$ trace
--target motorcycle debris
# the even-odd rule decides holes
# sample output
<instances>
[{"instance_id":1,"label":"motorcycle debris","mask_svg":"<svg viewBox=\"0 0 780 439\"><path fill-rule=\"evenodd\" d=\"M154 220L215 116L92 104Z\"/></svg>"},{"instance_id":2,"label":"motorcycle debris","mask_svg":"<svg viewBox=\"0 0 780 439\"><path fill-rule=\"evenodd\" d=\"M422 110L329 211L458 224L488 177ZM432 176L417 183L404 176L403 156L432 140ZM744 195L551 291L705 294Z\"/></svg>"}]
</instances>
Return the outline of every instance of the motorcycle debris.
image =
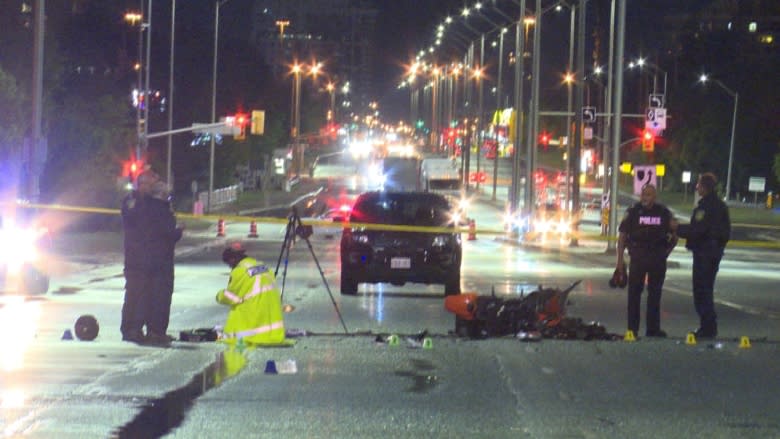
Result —
<instances>
[{"instance_id":1,"label":"motorcycle debris","mask_svg":"<svg viewBox=\"0 0 780 439\"><path fill-rule=\"evenodd\" d=\"M538 331L521 331L516 334L516 339L517 337L520 341L529 342L537 342L542 340L542 334Z\"/></svg>"}]
</instances>

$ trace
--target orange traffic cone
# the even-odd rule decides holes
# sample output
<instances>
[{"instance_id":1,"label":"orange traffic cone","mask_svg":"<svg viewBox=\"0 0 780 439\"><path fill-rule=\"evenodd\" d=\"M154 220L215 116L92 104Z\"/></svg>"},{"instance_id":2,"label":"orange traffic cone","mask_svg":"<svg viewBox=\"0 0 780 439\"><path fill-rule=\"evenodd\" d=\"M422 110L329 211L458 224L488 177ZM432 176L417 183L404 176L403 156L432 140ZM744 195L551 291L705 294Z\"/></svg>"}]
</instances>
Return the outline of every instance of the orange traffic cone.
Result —
<instances>
[{"instance_id":1,"label":"orange traffic cone","mask_svg":"<svg viewBox=\"0 0 780 439\"><path fill-rule=\"evenodd\" d=\"M250 222L250 230L248 236L248 238L258 238L257 227L256 223L254 220Z\"/></svg>"},{"instance_id":2,"label":"orange traffic cone","mask_svg":"<svg viewBox=\"0 0 780 439\"><path fill-rule=\"evenodd\" d=\"M471 241L476 240L476 224L474 219L470 219L469 224L468 240Z\"/></svg>"},{"instance_id":3,"label":"orange traffic cone","mask_svg":"<svg viewBox=\"0 0 780 439\"><path fill-rule=\"evenodd\" d=\"M220 218L219 220L218 218L217 229L217 237L224 237L225 235L225 224L224 219Z\"/></svg>"}]
</instances>

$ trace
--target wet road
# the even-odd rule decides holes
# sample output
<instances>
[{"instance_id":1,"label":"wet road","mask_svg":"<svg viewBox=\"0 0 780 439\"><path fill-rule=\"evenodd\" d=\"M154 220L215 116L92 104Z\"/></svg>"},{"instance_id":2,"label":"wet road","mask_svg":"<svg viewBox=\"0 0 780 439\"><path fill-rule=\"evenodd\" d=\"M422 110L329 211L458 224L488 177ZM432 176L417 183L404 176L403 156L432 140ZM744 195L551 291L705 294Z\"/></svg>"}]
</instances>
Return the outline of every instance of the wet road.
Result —
<instances>
[{"instance_id":1,"label":"wet road","mask_svg":"<svg viewBox=\"0 0 780 439\"><path fill-rule=\"evenodd\" d=\"M662 324L670 339L629 342L545 340L534 344L507 338L472 341L453 337L454 317L443 309L443 287L412 284L401 286L361 284L355 298L339 295L338 230L316 227L311 239L314 255L302 241L290 251L283 301L295 308L285 316L286 328L307 332L293 348L227 351L218 343L175 343L168 349L138 346L121 342L118 328L123 289L120 253L107 251L103 264L76 254L67 255L48 295L23 301L1 296L3 333L0 379L0 437L65 438L104 437L415 437L771 437L780 435L780 397L770 384L776 382L780 325L780 301L776 291L778 252L729 248L716 285L721 338L687 345L685 334L697 324L690 297L690 255L680 248L673 254L662 305ZM512 297L542 285L563 288L577 280L584 281L570 294L569 315L605 325L608 331L622 334L625 324L625 291L607 287L615 257L604 254L602 242L582 242L579 248L518 246L480 234L475 241L464 240L463 290ZM282 224L260 224L259 239L246 239L247 224L228 224L228 238L216 239L212 230L190 237L180 246L176 264L176 284L169 333L221 324L227 311L214 302L214 293L227 283L228 270L219 260L225 240L242 238L251 254L275 267L286 227ZM60 340L82 314L93 314L100 323L100 336L93 342ZM500 229L500 210L494 204L476 201L471 214L482 228ZM283 372L286 359L295 361L295 374L266 374L269 359ZM424 349L406 338L427 330L434 349ZM400 334L399 347L376 342L388 334ZM753 347L740 349L741 336L749 336ZM315 263L315 256L325 276L325 283ZM350 334L343 334L342 318Z\"/></svg>"}]
</instances>

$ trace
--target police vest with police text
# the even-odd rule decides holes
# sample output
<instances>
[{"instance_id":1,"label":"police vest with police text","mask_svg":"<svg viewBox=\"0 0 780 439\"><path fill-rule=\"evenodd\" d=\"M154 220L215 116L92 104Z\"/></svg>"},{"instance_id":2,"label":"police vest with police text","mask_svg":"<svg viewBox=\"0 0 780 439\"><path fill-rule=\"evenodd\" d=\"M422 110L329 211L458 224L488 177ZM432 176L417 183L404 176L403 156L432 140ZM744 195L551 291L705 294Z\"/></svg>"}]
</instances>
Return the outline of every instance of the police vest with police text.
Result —
<instances>
[{"instance_id":1,"label":"police vest with police text","mask_svg":"<svg viewBox=\"0 0 780 439\"><path fill-rule=\"evenodd\" d=\"M658 204L654 204L648 209L638 203L628 210L627 226L628 228L627 232L629 248L642 249L665 249L668 244L668 234L670 230L670 225L671 213L665 206Z\"/></svg>"}]
</instances>

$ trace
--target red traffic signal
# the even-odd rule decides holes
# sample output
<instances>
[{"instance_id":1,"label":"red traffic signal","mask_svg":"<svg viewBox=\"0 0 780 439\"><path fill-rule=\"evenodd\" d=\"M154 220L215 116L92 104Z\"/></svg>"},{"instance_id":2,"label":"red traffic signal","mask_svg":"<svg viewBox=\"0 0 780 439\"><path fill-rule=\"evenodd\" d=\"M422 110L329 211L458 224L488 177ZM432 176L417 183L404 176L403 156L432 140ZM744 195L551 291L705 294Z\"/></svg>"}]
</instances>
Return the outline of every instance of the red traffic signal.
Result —
<instances>
[{"instance_id":1,"label":"red traffic signal","mask_svg":"<svg viewBox=\"0 0 780 439\"><path fill-rule=\"evenodd\" d=\"M244 140L246 137L246 126L250 123L250 119L249 115L242 113L237 113L233 116L227 118L228 124L234 127L238 128L238 130L234 132L234 140Z\"/></svg>"},{"instance_id":2,"label":"red traffic signal","mask_svg":"<svg viewBox=\"0 0 780 439\"><path fill-rule=\"evenodd\" d=\"M653 152L654 150L655 134L649 130L645 130L642 134L642 152Z\"/></svg>"},{"instance_id":3,"label":"red traffic signal","mask_svg":"<svg viewBox=\"0 0 780 439\"><path fill-rule=\"evenodd\" d=\"M128 177L135 181L139 175L143 172L144 168L144 164L143 160L130 159L130 160L124 162L122 174L124 177Z\"/></svg>"},{"instance_id":4,"label":"red traffic signal","mask_svg":"<svg viewBox=\"0 0 780 439\"><path fill-rule=\"evenodd\" d=\"M248 115L240 113L234 116L235 118L235 125L236 125L243 128L245 126L249 123L249 119Z\"/></svg>"},{"instance_id":5,"label":"red traffic signal","mask_svg":"<svg viewBox=\"0 0 780 439\"><path fill-rule=\"evenodd\" d=\"M551 135L547 132L543 132L539 134L539 143L545 147L546 148L549 144L551 137Z\"/></svg>"}]
</instances>

